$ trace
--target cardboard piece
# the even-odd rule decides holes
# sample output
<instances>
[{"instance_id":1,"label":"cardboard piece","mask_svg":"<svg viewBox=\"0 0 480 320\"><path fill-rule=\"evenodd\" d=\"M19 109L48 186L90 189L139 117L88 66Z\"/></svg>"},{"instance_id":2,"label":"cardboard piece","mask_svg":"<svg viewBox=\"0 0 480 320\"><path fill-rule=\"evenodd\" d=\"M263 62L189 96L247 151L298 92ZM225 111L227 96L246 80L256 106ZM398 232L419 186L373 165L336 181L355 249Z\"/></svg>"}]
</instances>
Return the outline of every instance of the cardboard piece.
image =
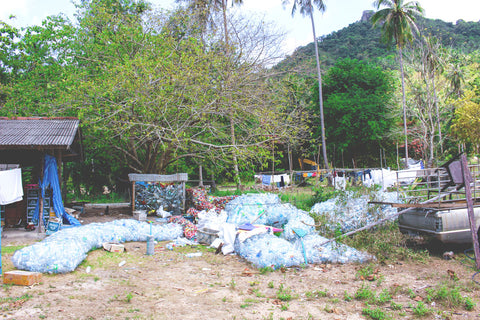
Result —
<instances>
[{"instance_id":1,"label":"cardboard piece","mask_svg":"<svg viewBox=\"0 0 480 320\"><path fill-rule=\"evenodd\" d=\"M147 215L146 211L144 210L137 210L133 212L133 218L139 221L146 221Z\"/></svg>"},{"instance_id":2,"label":"cardboard piece","mask_svg":"<svg viewBox=\"0 0 480 320\"><path fill-rule=\"evenodd\" d=\"M103 246L104 250L111 252L115 252L119 253L124 252L125 248L124 249L124 245L116 243L103 243Z\"/></svg>"},{"instance_id":3,"label":"cardboard piece","mask_svg":"<svg viewBox=\"0 0 480 320\"><path fill-rule=\"evenodd\" d=\"M19 270L16 270L7 272L4 273L3 282L5 284L11 284L27 286L32 285L36 283L40 283L42 274L38 272L34 272Z\"/></svg>"}]
</instances>

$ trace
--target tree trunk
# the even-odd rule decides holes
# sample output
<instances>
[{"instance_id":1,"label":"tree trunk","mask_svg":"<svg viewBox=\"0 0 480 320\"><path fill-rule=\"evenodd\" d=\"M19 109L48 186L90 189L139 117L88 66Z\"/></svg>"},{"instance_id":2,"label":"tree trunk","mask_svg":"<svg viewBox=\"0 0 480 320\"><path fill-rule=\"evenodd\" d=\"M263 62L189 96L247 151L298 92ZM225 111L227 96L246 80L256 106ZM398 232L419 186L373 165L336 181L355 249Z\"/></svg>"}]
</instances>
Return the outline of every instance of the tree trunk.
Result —
<instances>
[{"instance_id":1,"label":"tree trunk","mask_svg":"<svg viewBox=\"0 0 480 320\"><path fill-rule=\"evenodd\" d=\"M236 151L236 145L235 132L233 114L232 108L230 111L230 126L231 142L233 147L232 150L232 159L234 167L234 175L235 175L234 179L236 184L236 188L240 190L241 182L239 172L238 161ZM226 11L227 11L226 4L227 6L227 0L222 0L222 8L225 37L225 54L229 57L229 44L228 31ZM231 103L228 107L231 108Z\"/></svg>"},{"instance_id":2,"label":"tree trunk","mask_svg":"<svg viewBox=\"0 0 480 320\"><path fill-rule=\"evenodd\" d=\"M406 106L405 84L404 76L403 55L401 46L397 45L398 49L400 62L401 72L402 93L403 99L403 119L404 125L405 147L405 165L404 163L405 168L408 168L408 144L407 127Z\"/></svg>"},{"instance_id":3,"label":"tree trunk","mask_svg":"<svg viewBox=\"0 0 480 320\"><path fill-rule=\"evenodd\" d=\"M437 123L438 127L439 140L440 150L443 155L443 148L442 133L441 128L439 111L437 97L436 92L435 79L435 75L433 75L432 80L433 91L434 97L434 102L436 110Z\"/></svg>"},{"instance_id":4,"label":"tree trunk","mask_svg":"<svg viewBox=\"0 0 480 320\"><path fill-rule=\"evenodd\" d=\"M312 28L314 40L315 51L317 71L318 82L319 102L320 111L321 127L322 148L322 152L324 160L324 165L325 169L329 169L326 149L325 126L324 121L323 105L322 86L322 81L319 56L317 40L316 35L314 22L313 15L313 10L311 7L310 14Z\"/></svg>"}]
</instances>

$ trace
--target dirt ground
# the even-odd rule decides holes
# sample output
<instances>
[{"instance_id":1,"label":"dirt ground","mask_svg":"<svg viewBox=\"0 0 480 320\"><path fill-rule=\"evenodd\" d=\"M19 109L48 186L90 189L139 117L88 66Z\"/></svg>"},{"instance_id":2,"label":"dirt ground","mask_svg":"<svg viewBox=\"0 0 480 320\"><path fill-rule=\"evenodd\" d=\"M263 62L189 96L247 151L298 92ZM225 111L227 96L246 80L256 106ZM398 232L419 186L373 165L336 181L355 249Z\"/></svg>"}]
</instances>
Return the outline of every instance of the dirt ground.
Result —
<instances>
[{"instance_id":1,"label":"dirt ground","mask_svg":"<svg viewBox=\"0 0 480 320\"><path fill-rule=\"evenodd\" d=\"M154 255L146 255L146 243L133 242L125 244L126 253L111 253L100 249L91 251L85 261L73 272L66 274L42 275L42 283L31 286L3 285L0 294L1 317L8 319L234 319L369 319L364 313L364 309L377 310L391 319L479 319L480 299L479 286L471 280L473 274L472 263L465 260L460 253L455 253L456 259L448 260L433 256L426 262L399 261L388 264L354 265L310 265L304 268L287 268L271 272L254 268L246 261L235 255L224 256L202 246L177 248L170 252L165 246L168 242L156 243ZM428 301L428 290L435 290L441 283L460 289L462 296L467 296L478 305L468 312L462 305ZM111 208L106 216L103 208L91 208L78 218L85 224L132 217L128 208ZM382 291L388 291L394 300L373 305L360 297L359 292L373 292L379 296ZM36 240L9 238L7 233L7 238L2 238L2 247L30 244ZM8 253L2 256L4 272L14 269ZM422 301L429 312L420 317L418 312L418 301ZM202 252L202 256L190 258L186 256L186 252ZM370 277L359 276L367 267L373 270ZM385 319L378 315L374 319Z\"/></svg>"}]
</instances>

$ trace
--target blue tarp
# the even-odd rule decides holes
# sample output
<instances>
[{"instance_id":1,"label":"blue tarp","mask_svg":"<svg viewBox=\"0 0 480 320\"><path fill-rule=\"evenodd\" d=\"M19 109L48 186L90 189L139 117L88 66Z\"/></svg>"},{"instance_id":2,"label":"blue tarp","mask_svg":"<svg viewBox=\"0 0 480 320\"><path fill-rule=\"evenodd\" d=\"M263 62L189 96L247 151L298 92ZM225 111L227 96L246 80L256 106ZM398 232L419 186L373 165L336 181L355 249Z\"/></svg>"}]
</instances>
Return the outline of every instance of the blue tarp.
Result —
<instances>
[{"instance_id":1,"label":"blue tarp","mask_svg":"<svg viewBox=\"0 0 480 320\"><path fill-rule=\"evenodd\" d=\"M43 177L43 181L40 181L40 186L42 194L42 198L45 198L45 191L49 186L52 190L52 201L55 214L58 218L62 218L63 222L72 226L81 226L80 222L72 216L67 213L64 208L61 194L61 190L58 177L57 167L57 163L55 157L49 155L45 155L45 161ZM34 215L34 220L39 221L39 209L37 205Z\"/></svg>"}]
</instances>

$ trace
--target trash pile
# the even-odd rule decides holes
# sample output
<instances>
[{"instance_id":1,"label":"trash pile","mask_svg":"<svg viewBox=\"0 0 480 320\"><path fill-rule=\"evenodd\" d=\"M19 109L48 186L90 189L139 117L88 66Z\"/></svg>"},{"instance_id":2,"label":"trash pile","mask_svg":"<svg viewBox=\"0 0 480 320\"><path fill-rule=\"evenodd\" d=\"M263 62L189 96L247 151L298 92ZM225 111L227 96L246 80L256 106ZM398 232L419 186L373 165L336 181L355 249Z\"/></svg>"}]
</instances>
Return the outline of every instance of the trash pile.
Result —
<instances>
[{"instance_id":1,"label":"trash pile","mask_svg":"<svg viewBox=\"0 0 480 320\"><path fill-rule=\"evenodd\" d=\"M148 213L152 213L158 210L164 210L169 212L173 215L181 215L183 207L183 201L184 197L183 190L183 185L170 183L152 183L138 182L135 183L135 208L139 210L144 210Z\"/></svg>"},{"instance_id":2,"label":"trash pile","mask_svg":"<svg viewBox=\"0 0 480 320\"><path fill-rule=\"evenodd\" d=\"M223 197L217 200L200 192L201 199L197 199L197 208L208 208L208 210L195 209L197 224L181 216L174 216L169 219L162 219L164 224L155 224L129 219L125 219L101 224L95 223L74 228L62 229L40 242L17 251L13 256L12 260L16 268L30 271L54 273L63 273L72 271L83 261L90 250L101 247L105 243L120 243L130 241L147 241L147 236L152 235L156 241L174 240L170 247L177 246L181 243L187 244L196 243L201 237L213 235L215 237L207 237L212 246L220 249L224 254L235 253L249 261L257 267L270 267L274 268L296 266L313 263L338 263L357 262L362 263L376 258L375 257L342 244L332 242L324 244L329 240L319 235L315 229L314 220L308 213L289 204L282 204L277 194L249 194L236 197ZM329 208L335 208L332 201L325 204ZM342 220L349 223L355 218ZM321 210L317 205L318 214L323 214ZM360 209L362 203L355 206ZM220 209L213 204L219 204Z\"/></svg>"},{"instance_id":3,"label":"trash pile","mask_svg":"<svg viewBox=\"0 0 480 320\"><path fill-rule=\"evenodd\" d=\"M187 214L191 215L196 217L200 211L207 210L207 211L213 209L217 212L219 212L224 209L228 202L238 197L234 195L230 196L217 197L209 196L206 189L198 188L191 188L186 190L188 194L192 194L193 203L193 207L187 210Z\"/></svg>"},{"instance_id":4,"label":"trash pile","mask_svg":"<svg viewBox=\"0 0 480 320\"><path fill-rule=\"evenodd\" d=\"M351 191L347 191L336 197L320 203L316 203L312 208L310 212L312 214L322 216L326 222L323 226L331 231L340 229L343 232L351 231L375 222L396 213L398 211L390 205L368 204L373 201L378 202L398 203L396 192L387 192L379 191L375 194L374 199L367 195L359 195Z\"/></svg>"},{"instance_id":5,"label":"trash pile","mask_svg":"<svg viewBox=\"0 0 480 320\"><path fill-rule=\"evenodd\" d=\"M252 236L240 234L235 237L234 248L236 253L250 262L257 267L269 267L276 268L284 266L288 267L311 263L338 263L357 262L362 263L374 259L371 255L347 246L333 242L323 245L328 239L322 237L315 232L314 219L306 212L297 208L290 204L282 204L276 194L247 194L239 197L228 203L225 209L228 216L226 223L235 225L237 230L243 229L243 225L255 225L254 229L250 230ZM279 236L275 235L273 227L282 228L283 232ZM257 229L262 229L260 233Z\"/></svg>"},{"instance_id":6,"label":"trash pile","mask_svg":"<svg viewBox=\"0 0 480 320\"><path fill-rule=\"evenodd\" d=\"M147 241L147 235L153 235L156 241L173 240L182 236L182 227L178 224L173 223L161 225L153 225L146 222L142 222L132 219L124 219L106 223L94 223L73 228L63 229L53 234L42 241L21 249L15 252L11 260L16 268L33 272L52 273L64 273L73 271L86 257L90 250L102 247L103 243L120 243L132 241Z\"/></svg>"}]
</instances>

